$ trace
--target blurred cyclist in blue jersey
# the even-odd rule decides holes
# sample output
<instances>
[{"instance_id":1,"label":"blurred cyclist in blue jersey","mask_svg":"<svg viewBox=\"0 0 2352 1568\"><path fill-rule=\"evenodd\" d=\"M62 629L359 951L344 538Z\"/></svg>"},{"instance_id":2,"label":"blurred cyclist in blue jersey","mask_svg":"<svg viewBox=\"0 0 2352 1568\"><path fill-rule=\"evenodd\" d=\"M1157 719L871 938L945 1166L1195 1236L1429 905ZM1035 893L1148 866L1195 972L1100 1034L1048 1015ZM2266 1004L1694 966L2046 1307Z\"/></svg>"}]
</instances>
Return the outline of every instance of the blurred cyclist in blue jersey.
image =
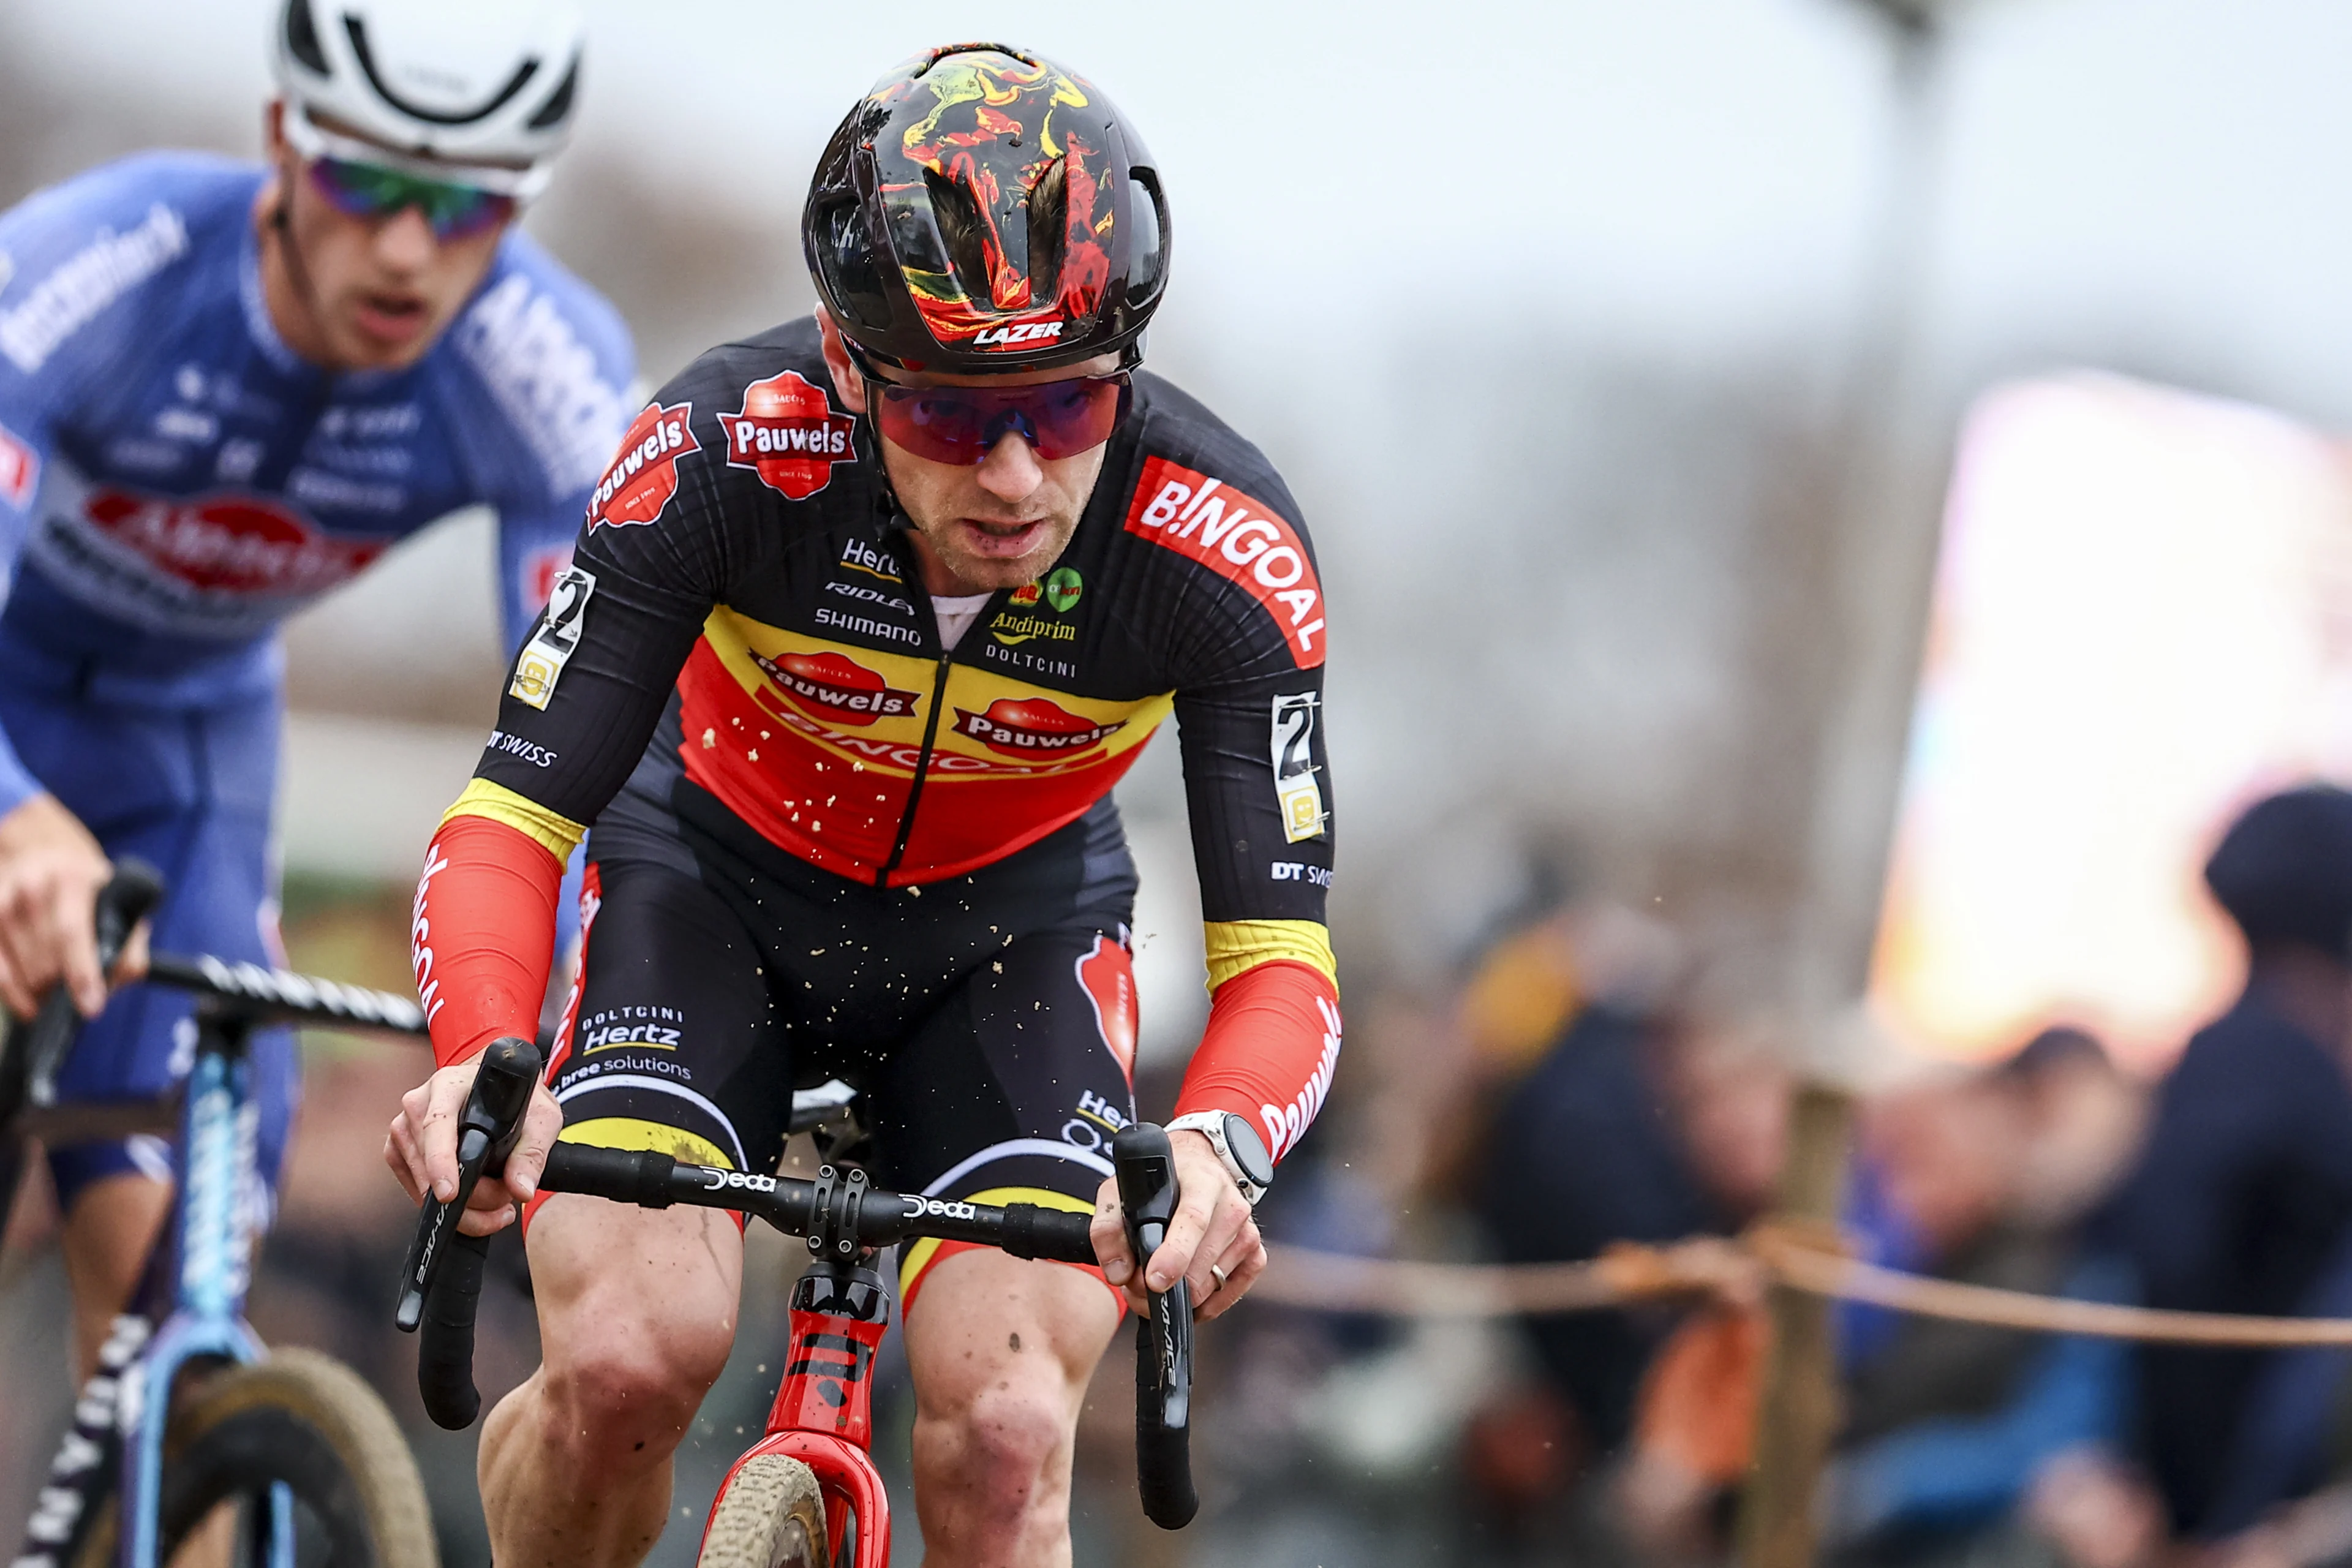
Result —
<instances>
[{"instance_id":1,"label":"blurred cyclist in blue jersey","mask_svg":"<svg viewBox=\"0 0 2352 1568\"><path fill-rule=\"evenodd\" d=\"M90 1017L58 1087L75 1100L152 1098L185 1070L193 1037L184 1000L132 987L108 1003L90 934L93 898L114 856L135 855L162 868L171 889L153 923L157 945L264 963L274 958L275 863L268 830L278 763L282 620L431 521L475 502L498 510L502 621L516 644L563 570L588 498L625 425L633 350L614 310L511 226L540 190L573 122L583 35L571 9L533 0L287 0L278 20L264 163L164 152L131 157L39 193L0 216L0 1005L23 1016L59 981ZM168 1205L171 1165L162 1144L136 1140L50 1150L85 1370ZM274 1181L296 1086L292 1041L281 1034L257 1044L261 1169Z\"/></svg>"}]
</instances>

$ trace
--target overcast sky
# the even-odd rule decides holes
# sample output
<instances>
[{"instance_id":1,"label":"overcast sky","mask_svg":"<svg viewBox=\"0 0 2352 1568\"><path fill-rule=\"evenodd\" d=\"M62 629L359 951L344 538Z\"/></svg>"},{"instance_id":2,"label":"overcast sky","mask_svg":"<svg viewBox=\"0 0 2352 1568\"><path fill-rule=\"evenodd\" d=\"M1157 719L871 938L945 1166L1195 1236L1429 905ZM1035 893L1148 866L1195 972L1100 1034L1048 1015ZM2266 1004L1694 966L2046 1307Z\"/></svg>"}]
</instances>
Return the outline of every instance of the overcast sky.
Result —
<instances>
[{"instance_id":1,"label":"overcast sky","mask_svg":"<svg viewBox=\"0 0 2352 1568\"><path fill-rule=\"evenodd\" d=\"M1854 288L1885 123L1885 50L1856 0L1564 0L1446 7L1194 0L1181 7L1094 4L774 5L760 0L591 1L594 44L584 136L725 200L792 212L822 136L863 86L892 61L929 42L995 34L1045 50L1090 75L1139 122L1166 169L1177 214L1182 337L1328 344L1344 360L1432 331L1507 347L1522 321L1701 357L1833 340ZM2336 0L1980 0L1961 9L1948 54L1950 151L1937 204L1928 326L1947 381L2074 356L2137 355L2333 424L2352 426L2352 8ZM52 71L115 73L164 100L236 106L263 94L268 0L79 0L71 6L4 0L0 42Z\"/></svg>"}]
</instances>

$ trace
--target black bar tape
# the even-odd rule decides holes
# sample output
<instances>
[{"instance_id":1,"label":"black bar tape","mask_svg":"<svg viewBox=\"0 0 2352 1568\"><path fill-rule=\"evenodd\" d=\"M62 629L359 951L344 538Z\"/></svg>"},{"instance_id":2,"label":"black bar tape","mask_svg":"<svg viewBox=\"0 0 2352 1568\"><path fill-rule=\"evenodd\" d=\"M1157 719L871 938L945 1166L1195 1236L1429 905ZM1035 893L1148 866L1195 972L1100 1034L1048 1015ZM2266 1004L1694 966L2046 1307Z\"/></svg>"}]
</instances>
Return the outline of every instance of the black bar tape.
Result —
<instances>
[{"instance_id":1,"label":"black bar tape","mask_svg":"<svg viewBox=\"0 0 2352 1568\"><path fill-rule=\"evenodd\" d=\"M649 1208L667 1208L674 1201L670 1182L677 1163L672 1155L657 1152L616 1150L560 1142L551 1150L541 1180L541 1191L581 1194Z\"/></svg>"},{"instance_id":2,"label":"black bar tape","mask_svg":"<svg viewBox=\"0 0 2352 1568\"><path fill-rule=\"evenodd\" d=\"M1091 1215L1024 1204L1006 1205L1000 1245L1006 1253L1022 1258L1039 1258L1088 1266L1097 1262L1090 1235Z\"/></svg>"},{"instance_id":3,"label":"black bar tape","mask_svg":"<svg viewBox=\"0 0 2352 1568\"><path fill-rule=\"evenodd\" d=\"M427 1413L439 1427L459 1431L470 1426L478 1413L481 1401L472 1377L475 1321L489 1238L459 1234L453 1237L425 1304L419 1343L418 1386Z\"/></svg>"}]
</instances>

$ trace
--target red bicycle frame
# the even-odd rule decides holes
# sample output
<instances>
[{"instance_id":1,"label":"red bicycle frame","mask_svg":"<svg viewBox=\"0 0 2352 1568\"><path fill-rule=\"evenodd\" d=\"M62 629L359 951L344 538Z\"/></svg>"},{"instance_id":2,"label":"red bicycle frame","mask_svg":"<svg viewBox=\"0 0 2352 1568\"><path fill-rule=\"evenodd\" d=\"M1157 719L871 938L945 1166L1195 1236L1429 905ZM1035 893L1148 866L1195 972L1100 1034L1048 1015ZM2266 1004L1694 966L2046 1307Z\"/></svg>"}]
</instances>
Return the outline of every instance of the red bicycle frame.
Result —
<instances>
[{"instance_id":1,"label":"red bicycle frame","mask_svg":"<svg viewBox=\"0 0 2352 1568\"><path fill-rule=\"evenodd\" d=\"M801 1277L793 1292L786 1367L761 1440L738 1459L714 1500L712 1514L744 1462L761 1455L781 1454L805 1463L817 1479L824 1501L830 1560L839 1568L887 1568L891 1531L887 1491L871 1458L871 1367L888 1326L889 1297L880 1274L866 1265L818 1262ZM854 1562L844 1558L845 1546L854 1551Z\"/></svg>"}]
</instances>

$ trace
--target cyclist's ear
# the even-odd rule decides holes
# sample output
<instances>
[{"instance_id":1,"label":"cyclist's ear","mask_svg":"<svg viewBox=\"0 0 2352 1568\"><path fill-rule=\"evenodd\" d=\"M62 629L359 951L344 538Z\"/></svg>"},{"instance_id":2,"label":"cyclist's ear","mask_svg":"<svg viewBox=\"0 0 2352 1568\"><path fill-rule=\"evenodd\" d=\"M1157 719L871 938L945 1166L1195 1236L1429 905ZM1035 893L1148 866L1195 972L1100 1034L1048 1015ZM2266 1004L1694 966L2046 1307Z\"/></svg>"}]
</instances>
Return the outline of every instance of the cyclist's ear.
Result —
<instances>
[{"instance_id":1,"label":"cyclist's ear","mask_svg":"<svg viewBox=\"0 0 2352 1568\"><path fill-rule=\"evenodd\" d=\"M823 354L835 392L849 413L862 416L867 412L867 402L863 377L850 358L836 323L822 302L814 307L814 313L819 327Z\"/></svg>"}]
</instances>

